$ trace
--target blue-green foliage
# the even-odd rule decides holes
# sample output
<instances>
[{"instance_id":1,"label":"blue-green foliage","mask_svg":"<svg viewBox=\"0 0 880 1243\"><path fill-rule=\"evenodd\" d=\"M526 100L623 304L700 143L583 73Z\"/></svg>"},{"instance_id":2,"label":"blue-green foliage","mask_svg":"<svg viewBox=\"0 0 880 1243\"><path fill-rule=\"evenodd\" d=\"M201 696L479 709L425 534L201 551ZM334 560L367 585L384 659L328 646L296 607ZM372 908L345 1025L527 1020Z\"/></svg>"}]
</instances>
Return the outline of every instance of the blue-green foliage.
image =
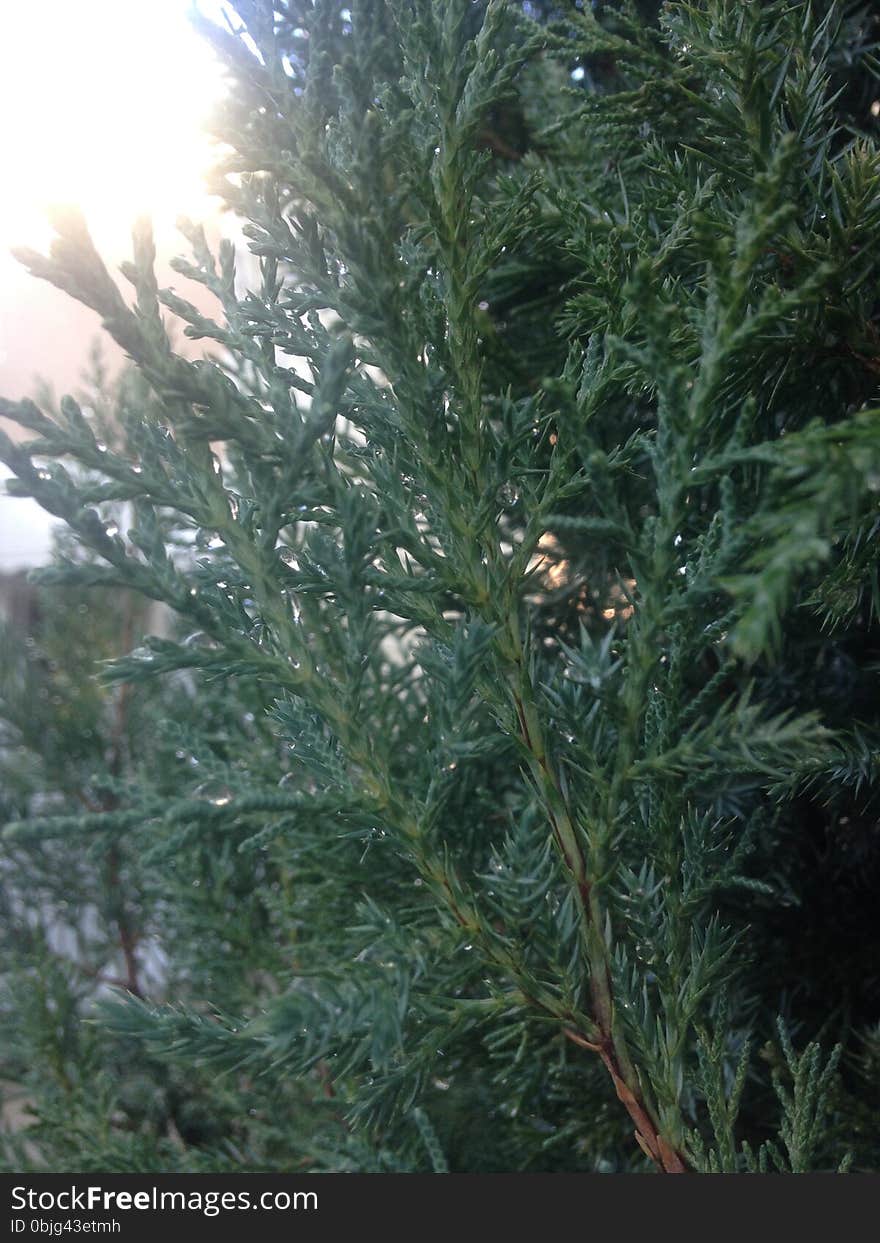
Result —
<instances>
[{"instance_id":1,"label":"blue-green foliage","mask_svg":"<svg viewBox=\"0 0 880 1243\"><path fill-rule=\"evenodd\" d=\"M104 776L101 797L77 808L75 783L47 812L25 794L10 803L5 852L22 875L48 857L88 868L111 850L124 855L134 914L168 959L165 979L110 1002L70 992L76 1036L52 1043L56 1080L37 1134L47 1163L104 1162L118 1168L806 1170L877 1161L855 1053L880 1001L867 955L841 972L847 933L822 958L818 916L848 902L858 880L842 853L850 837L870 856L875 775L880 326L880 167L871 102L877 19L828 3L538 4L452 0L239 0L227 30L200 23L229 69L229 95L216 125L228 148L215 185L245 222L251 265L185 223L193 255L176 270L216 296L216 320L156 283L149 226L138 224L123 298L75 213L60 215L51 255L22 254L28 268L93 308L132 362L110 431L86 405L2 402L32 438L0 446L21 493L62 518L75 537L44 579L137 592L172 609L181 629L112 656L100 676L144 705L139 748ZM118 1106L80 1159L78 1119L127 1084L116 1062L141 1049L154 1112ZM45 943L22 948L10 984L64 972ZM214 348L210 360L186 361L167 335L172 316ZM186 1108L208 1119L184 1131Z\"/></svg>"}]
</instances>

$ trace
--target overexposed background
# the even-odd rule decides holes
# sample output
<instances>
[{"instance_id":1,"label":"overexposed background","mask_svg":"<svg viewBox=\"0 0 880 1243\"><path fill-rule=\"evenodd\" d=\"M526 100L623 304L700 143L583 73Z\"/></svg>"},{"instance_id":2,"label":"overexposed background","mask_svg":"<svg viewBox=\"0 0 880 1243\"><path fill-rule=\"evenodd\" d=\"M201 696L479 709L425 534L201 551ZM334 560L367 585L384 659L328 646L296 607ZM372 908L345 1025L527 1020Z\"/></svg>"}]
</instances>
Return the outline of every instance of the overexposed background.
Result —
<instances>
[{"instance_id":1,"label":"overexposed background","mask_svg":"<svg viewBox=\"0 0 880 1243\"><path fill-rule=\"evenodd\" d=\"M159 279L198 303L198 291L168 269L169 258L188 249L175 224L181 215L203 222L211 239L234 231L234 223L221 216L219 201L206 193L205 176L217 154L204 127L223 90L222 75L207 45L188 22L189 0L43 0L38 4L5 5L0 53L0 158L4 185L0 200L0 395L13 399L34 395L38 376L59 394L78 389L93 341L100 335L98 316L46 283L32 278L8 252L17 245L45 251L52 236L46 213L55 204L76 204L83 211L98 248L112 272L128 256L131 224L142 214L152 217L159 257ZM31 501L4 496L0 485L0 573L40 563L48 552L50 519ZM211 18L222 20L223 0L200 0L198 7ZM105 358L112 366L120 361L108 345Z\"/></svg>"}]
</instances>

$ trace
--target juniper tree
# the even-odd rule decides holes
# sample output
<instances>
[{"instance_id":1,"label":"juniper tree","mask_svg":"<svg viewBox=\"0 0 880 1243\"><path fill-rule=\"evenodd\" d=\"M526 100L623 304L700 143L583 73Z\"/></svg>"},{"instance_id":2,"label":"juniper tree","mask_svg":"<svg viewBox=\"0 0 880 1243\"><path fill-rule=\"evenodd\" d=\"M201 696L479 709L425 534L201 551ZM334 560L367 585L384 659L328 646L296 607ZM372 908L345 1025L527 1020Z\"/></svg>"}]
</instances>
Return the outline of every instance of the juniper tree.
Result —
<instances>
[{"instance_id":1,"label":"juniper tree","mask_svg":"<svg viewBox=\"0 0 880 1243\"><path fill-rule=\"evenodd\" d=\"M173 914L169 953L187 964L163 995L102 1005L96 1030L177 1073L215 1074L222 1136L129 1159L193 1168L643 1169L735 1172L873 1166L878 1146L867 1076L876 1064L877 979L865 876L876 875L874 651L877 634L877 284L880 175L872 105L877 27L870 13L821 3L614 4L239 2L228 30L200 23L228 67L229 91L217 128L228 148L215 185L241 219L259 275L242 279L231 243L212 254L199 227L183 224L193 255L175 269L216 296L215 319L155 280L149 225L137 225L125 299L75 213L60 214L51 255L21 254L26 266L96 311L141 378L114 445L71 398L54 414L25 399L2 405L32 439L2 447L18 487L66 522L82 551L58 558L49 578L162 600L182 621L179 638L154 638L104 667L103 677L130 687L187 676L213 712L251 724L189 733L200 770L142 766L116 785L113 806L9 823L8 849L88 851L96 840L169 865L153 898ZM220 892L261 913L260 931L225 957ZM230 1113L276 1095L292 1107L243 1149ZM213 361L185 361L167 335L172 318L217 350ZM212 886L200 915L188 879ZM107 507L124 505L131 520L108 528ZM221 978L239 954L248 968Z\"/></svg>"}]
</instances>

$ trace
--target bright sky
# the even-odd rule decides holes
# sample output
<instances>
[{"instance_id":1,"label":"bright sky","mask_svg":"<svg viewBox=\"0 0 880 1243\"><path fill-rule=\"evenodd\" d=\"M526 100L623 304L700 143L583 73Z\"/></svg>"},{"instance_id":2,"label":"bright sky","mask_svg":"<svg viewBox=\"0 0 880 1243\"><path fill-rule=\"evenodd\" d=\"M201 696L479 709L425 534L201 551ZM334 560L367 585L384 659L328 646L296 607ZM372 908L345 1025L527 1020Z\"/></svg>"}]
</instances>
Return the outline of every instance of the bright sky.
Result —
<instances>
[{"instance_id":1,"label":"bright sky","mask_svg":"<svg viewBox=\"0 0 880 1243\"><path fill-rule=\"evenodd\" d=\"M76 387L98 327L97 318L51 287L34 280L9 255L10 246L26 245L44 252L52 235L46 217L48 206L71 202L82 208L99 251L112 268L129 255L130 226L140 214L152 215L160 260L187 248L174 227L180 214L217 225L217 203L204 192L204 175L215 158L203 127L224 86L210 49L188 23L189 0L10 0L0 4L0 179L0 394L14 398L33 393L33 379L39 374L62 392ZM42 559L47 540L46 519L32 503L4 498L0 482L0 570ZM199 0L201 10L217 20L223 0Z\"/></svg>"},{"instance_id":2,"label":"bright sky","mask_svg":"<svg viewBox=\"0 0 880 1243\"><path fill-rule=\"evenodd\" d=\"M75 202L84 210L95 235L110 246L127 236L130 221L145 210L159 217L203 214L210 207L201 182L212 157L202 127L223 86L208 45L195 34L187 19L189 0L21 0L4 6L0 52L0 159L5 187L0 203L0 245L39 244L46 241L45 206L58 202ZM207 0L200 8L216 17L221 6L218 0Z\"/></svg>"},{"instance_id":3,"label":"bright sky","mask_svg":"<svg viewBox=\"0 0 880 1243\"><path fill-rule=\"evenodd\" d=\"M57 521L30 498L11 497L5 494L4 482L11 474L4 465L0 462L0 573L10 572L39 565L47 561L51 550L52 529Z\"/></svg>"}]
</instances>

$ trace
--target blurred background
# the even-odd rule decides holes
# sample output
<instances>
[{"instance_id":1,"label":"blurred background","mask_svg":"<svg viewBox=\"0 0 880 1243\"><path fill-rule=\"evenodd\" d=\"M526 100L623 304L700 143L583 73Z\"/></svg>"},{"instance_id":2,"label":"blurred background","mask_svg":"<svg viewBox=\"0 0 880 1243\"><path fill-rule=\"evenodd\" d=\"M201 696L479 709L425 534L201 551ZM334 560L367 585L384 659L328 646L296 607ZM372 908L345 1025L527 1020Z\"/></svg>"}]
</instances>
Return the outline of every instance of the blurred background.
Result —
<instances>
[{"instance_id":1,"label":"blurred background","mask_svg":"<svg viewBox=\"0 0 880 1243\"><path fill-rule=\"evenodd\" d=\"M167 261L187 248L175 225L181 215L203 223L212 244L233 228L205 187L205 176L217 153L205 127L223 91L222 76L206 43L195 34L188 19L190 0L44 0L38 4L12 3L4 6L0 62L0 155L5 187L0 198L0 394L13 400L35 395L41 381L58 396L78 390L101 329L96 315L51 286L33 278L9 252L19 246L46 251L52 236L48 215L54 205L75 204L84 214L97 246L112 272L129 255L131 223L145 213L152 218L159 258L159 283L183 285ZM6 497L0 471L0 613L11 618L27 609L25 571L49 557L52 519L30 500ZM122 360L102 338L103 361L112 375ZM199 0L200 11L223 20L222 0ZM185 296L198 304L200 290L188 285ZM194 353L198 347L179 336L179 345ZM4 421L6 432L21 434Z\"/></svg>"},{"instance_id":2,"label":"blurred background","mask_svg":"<svg viewBox=\"0 0 880 1243\"><path fill-rule=\"evenodd\" d=\"M89 398L97 356L109 382L119 375L125 359L101 331L98 316L62 292L30 275L10 252L20 246L46 253L53 237L49 214L56 205L79 207L111 273L130 255L131 226L139 216L152 217L161 285L183 286L190 302L205 304L205 292L173 273L168 260L189 249L176 224L181 216L203 223L211 246L235 229L204 185L217 151L206 127L223 91L222 75L207 46L189 24L189 0L13 0L4 6L0 61L0 164L4 178L0 204L0 396L52 401L69 392ZM0 466L0 804L4 819L30 794L55 809L61 790L87 788L87 773L110 753L132 726L129 696L96 691L92 674L96 661L125 649L145 626L162 630L155 610L123 593L110 606L82 592L64 602L29 581L29 571L51 561L57 522L30 499L6 496L7 468ZM30 895L15 879L22 862L7 851L0 865L0 915L7 970L18 957L41 962L39 987L14 997L15 980L4 976L7 1015L26 1015L31 1001L45 993L56 1017L73 996L118 980L132 990L163 971L162 956L147 934L127 933L127 909L118 892L132 888L124 860L98 860L77 871L67 859L48 861L45 884ZM18 1045L14 1022L7 1024L0 1054L0 1130L8 1144L33 1119L25 1066L42 1062L31 1041ZM224 16L221 0L201 0L198 8L216 21ZM102 929L119 926L107 962L102 961ZM176 347L193 356L201 346L176 333ZM52 1020L37 1016L36 1031L53 1032ZM12 1162L20 1169L30 1150L27 1141ZM5 432L19 438L23 430L0 417ZM67 983L53 987L56 960ZM35 950L41 936L46 941L44 958ZM131 288L119 277L126 298Z\"/></svg>"}]
</instances>

